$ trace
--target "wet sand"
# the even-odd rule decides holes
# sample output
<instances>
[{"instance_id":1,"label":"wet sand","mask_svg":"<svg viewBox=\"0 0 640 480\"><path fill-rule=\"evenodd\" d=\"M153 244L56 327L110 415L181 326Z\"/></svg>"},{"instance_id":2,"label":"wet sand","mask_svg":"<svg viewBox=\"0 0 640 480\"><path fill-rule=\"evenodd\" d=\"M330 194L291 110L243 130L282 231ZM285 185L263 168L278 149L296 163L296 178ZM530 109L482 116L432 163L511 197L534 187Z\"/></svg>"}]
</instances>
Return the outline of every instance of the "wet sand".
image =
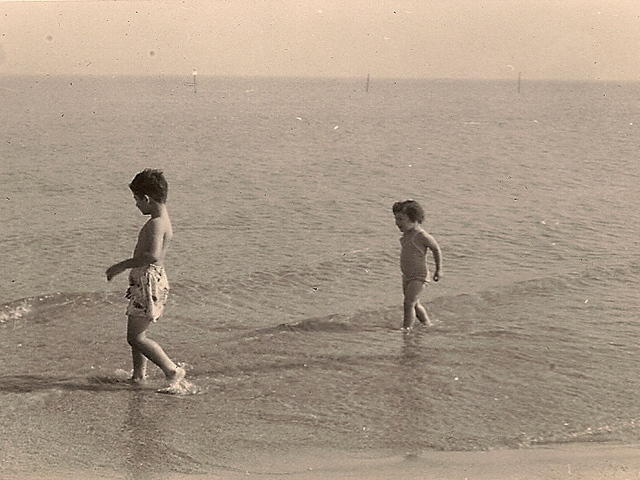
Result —
<instances>
[{"instance_id":1,"label":"wet sand","mask_svg":"<svg viewBox=\"0 0 640 480\"><path fill-rule=\"evenodd\" d=\"M378 455L374 452L350 453L306 450L293 454L271 458L267 456L257 456L247 451L246 460L242 465L220 467L218 471L200 474L125 472L111 472L104 470L77 472L5 472L3 480L105 480L137 479L146 480L206 480L258 478L262 480L289 479L312 480L339 479L370 480L404 479L411 480L425 479L494 480L628 480L640 478L640 445L584 444L567 444L565 445L516 450L501 450L470 452L426 452L420 455L390 456Z\"/></svg>"}]
</instances>

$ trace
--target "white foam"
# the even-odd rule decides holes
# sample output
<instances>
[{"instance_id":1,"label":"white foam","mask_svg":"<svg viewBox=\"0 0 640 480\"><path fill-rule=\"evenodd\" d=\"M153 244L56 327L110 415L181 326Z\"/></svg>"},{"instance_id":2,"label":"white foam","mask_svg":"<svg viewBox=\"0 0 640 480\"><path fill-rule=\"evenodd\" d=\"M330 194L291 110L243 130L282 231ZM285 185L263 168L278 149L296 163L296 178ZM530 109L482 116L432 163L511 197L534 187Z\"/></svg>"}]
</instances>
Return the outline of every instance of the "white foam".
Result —
<instances>
[{"instance_id":1,"label":"white foam","mask_svg":"<svg viewBox=\"0 0 640 480\"><path fill-rule=\"evenodd\" d=\"M174 395L193 395L197 394L202 393L201 389L191 382L185 379L182 379L178 382L170 385L157 390L157 393L169 394Z\"/></svg>"}]
</instances>

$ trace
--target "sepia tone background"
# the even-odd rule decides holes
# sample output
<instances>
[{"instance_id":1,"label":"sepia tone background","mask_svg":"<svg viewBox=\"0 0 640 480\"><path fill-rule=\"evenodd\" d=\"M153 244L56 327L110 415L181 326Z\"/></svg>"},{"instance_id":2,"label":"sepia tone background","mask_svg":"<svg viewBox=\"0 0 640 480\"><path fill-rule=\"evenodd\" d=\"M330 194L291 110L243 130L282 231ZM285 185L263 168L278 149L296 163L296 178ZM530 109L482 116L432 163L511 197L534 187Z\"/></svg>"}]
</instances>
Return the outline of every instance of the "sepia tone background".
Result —
<instances>
[{"instance_id":1,"label":"sepia tone background","mask_svg":"<svg viewBox=\"0 0 640 480\"><path fill-rule=\"evenodd\" d=\"M0 146L0 292L0 350L5 370L0 375L0 469L6 479L95 478L163 480L242 477L335 478L637 478L640 429L637 329L639 135L639 7L633 2L549 1L346 2L276 1L80 1L0 2L0 101L4 120ZM147 386L133 389L125 382L131 365L124 335L125 275L106 283L104 269L129 255L142 221L126 186L136 172L148 166L163 168L170 184L169 207L176 235L166 261L172 292L166 313L149 333L186 367L196 395L158 396L162 373L152 368ZM390 209L394 200L419 199L427 211L425 227L444 247L443 281L429 285L423 299L436 324L402 336L398 233Z\"/></svg>"},{"instance_id":2,"label":"sepia tone background","mask_svg":"<svg viewBox=\"0 0 640 480\"><path fill-rule=\"evenodd\" d=\"M598 1L594 0L521 0L389 1L371 0L335 1L255 0L167 1L1 1L0 74L60 74L93 75L183 74L196 67L202 75L229 76L277 76L358 77L370 73L373 77L427 78L512 79L520 72L528 79L593 80L637 80L640 70L638 48L640 44L639 7L633 0Z\"/></svg>"}]
</instances>

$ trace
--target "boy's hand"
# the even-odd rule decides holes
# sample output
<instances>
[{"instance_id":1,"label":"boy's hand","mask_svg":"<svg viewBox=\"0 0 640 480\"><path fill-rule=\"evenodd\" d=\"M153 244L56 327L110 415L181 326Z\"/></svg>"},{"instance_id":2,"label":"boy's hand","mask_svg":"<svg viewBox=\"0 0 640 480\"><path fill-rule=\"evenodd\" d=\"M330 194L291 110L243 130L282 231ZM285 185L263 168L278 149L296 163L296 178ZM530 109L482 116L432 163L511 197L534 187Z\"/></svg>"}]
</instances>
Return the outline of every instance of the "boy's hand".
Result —
<instances>
[{"instance_id":1,"label":"boy's hand","mask_svg":"<svg viewBox=\"0 0 640 480\"><path fill-rule=\"evenodd\" d=\"M119 265L121 264L114 264L106 270L106 276L108 281L111 281L111 279L125 270L124 268Z\"/></svg>"},{"instance_id":2,"label":"boy's hand","mask_svg":"<svg viewBox=\"0 0 640 480\"><path fill-rule=\"evenodd\" d=\"M439 271L435 271L433 275L433 280L436 282L438 282L441 276L441 273Z\"/></svg>"}]
</instances>

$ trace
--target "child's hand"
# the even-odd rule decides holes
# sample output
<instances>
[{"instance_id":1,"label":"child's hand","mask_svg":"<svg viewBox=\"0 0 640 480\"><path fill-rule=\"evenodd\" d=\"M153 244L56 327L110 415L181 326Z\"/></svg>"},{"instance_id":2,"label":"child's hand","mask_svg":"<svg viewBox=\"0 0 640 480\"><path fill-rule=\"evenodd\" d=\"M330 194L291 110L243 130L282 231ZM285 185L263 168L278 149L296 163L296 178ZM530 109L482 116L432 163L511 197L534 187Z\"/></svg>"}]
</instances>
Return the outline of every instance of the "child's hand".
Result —
<instances>
[{"instance_id":1,"label":"child's hand","mask_svg":"<svg viewBox=\"0 0 640 480\"><path fill-rule=\"evenodd\" d=\"M433 280L436 282L438 282L441 276L441 273L437 271L433 273Z\"/></svg>"},{"instance_id":2,"label":"child's hand","mask_svg":"<svg viewBox=\"0 0 640 480\"><path fill-rule=\"evenodd\" d=\"M114 264L106 270L106 276L108 281L111 281L111 279L120 273L124 271L124 267L123 269L119 264Z\"/></svg>"}]
</instances>

